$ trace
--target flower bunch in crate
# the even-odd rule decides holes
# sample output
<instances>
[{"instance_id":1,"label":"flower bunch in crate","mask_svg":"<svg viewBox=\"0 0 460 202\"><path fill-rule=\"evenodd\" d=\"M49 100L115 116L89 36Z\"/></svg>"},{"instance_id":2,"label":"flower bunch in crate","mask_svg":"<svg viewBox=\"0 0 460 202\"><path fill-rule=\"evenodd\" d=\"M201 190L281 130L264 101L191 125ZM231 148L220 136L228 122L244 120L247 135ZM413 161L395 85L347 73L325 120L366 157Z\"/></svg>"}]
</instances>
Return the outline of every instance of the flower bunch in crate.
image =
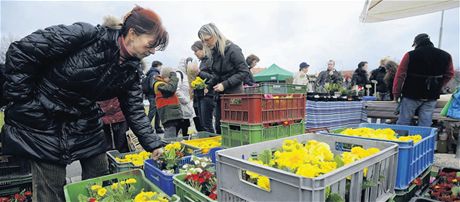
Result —
<instances>
[{"instance_id":1,"label":"flower bunch in crate","mask_svg":"<svg viewBox=\"0 0 460 202\"><path fill-rule=\"evenodd\" d=\"M32 202L32 192L30 191L22 190L22 191L13 195L9 196L0 197L0 202Z\"/></svg>"},{"instance_id":2,"label":"flower bunch in crate","mask_svg":"<svg viewBox=\"0 0 460 202\"><path fill-rule=\"evenodd\" d=\"M425 195L425 197L429 197L429 198L441 201L454 202L460 201L460 171L449 171L441 170L441 171L438 175L438 179L431 185L430 186L428 191Z\"/></svg>"},{"instance_id":3,"label":"flower bunch in crate","mask_svg":"<svg viewBox=\"0 0 460 202\"><path fill-rule=\"evenodd\" d=\"M164 147L164 151L157 161L158 167L160 169L169 174L172 174L177 173L178 167L180 161L185 155L184 151L185 149L179 142L176 142L168 144Z\"/></svg>"},{"instance_id":4,"label":"flower bunch in crate","mask_svg":"<svg viewBox=\"0 0 460 202\"><path fill-rule=\"evenodd\" d=\"M356 161L367 157L379 152L380 150L376 148L363 149L362 147L356 146L352 148L350 152L343 152L340 154L334 154L331 150L329 144L315 140L311 140L305 143L300 143L295 139L291 140L284 140L281 148L265 150L261 153L253 155L247 160L254 163L279 169L297 174L297 175L309 178L314 178L332 171L344 165L350 164ZM270 182L268 177L250 171L243 171L243 177L248 181L256 185L265 190L270 191ZM363 171L366 177L367 168Z\"/></svg>"},{"instance_id":5,"label":"flower bunch in crate","mask_svg":"<svg viewBox=\"0 0 460 202\"><path fill-rule=\"evenodd\" d=\"M372 138L388 140L395 141L401 141L403 142L412 141L415 143L414 144L422 140L422 136L418 134L406 136L399 136L398 138L398 135L394 130L390 128L378 129L367 128L363 127L364 128L348 128L340 132L340 134L352 136L355 136L367 138Z\"/></svg>"},{"instance_id":6,"label":"flower bunch in crate","mask_svg":"<svg viewBox=\"0 0 460 202\"><path fill-rule=\"evenodd\" d=\"M192 156L191 159L191 164L184 164L180 172L182 173L186 173L184 180L186 183L207 196L213 200L217 200L217 180L213 166L213 165L210 159L206 157L202 157Z\"/></svg>"},{"instance_id":7,"label":"flower bunch in crate","mask_svg":"<svg viewBox=\"0 0 460 202\"><path fill-rule=\"evenodd\" d=\"M115 157L115 160L119 163L131 163L135 166L142 166L144 163L144 161L150 158L151 154L150 152L142 151L141 152L134 154L128 154L123 157L124 158Z\"/></svg>"},{"instance_id":8,"label":"flower bunch in crate","mask_svg":"<svg viewBox=\"0 0 460 202\"><path fill-rule=\"evenodd\" d=\"M150 191L144 192L143 188L140 193L136 193L136 188L135 188L137 181L135 178L129 178L125 180L117 180L119 181L108 186L102 186L102 183L89 185L87 189L89 194L80 194L78 197L79 202L94 202L99 201L103 202L116 201L120 201L143 202L148 201L169 202L165 194Z\"/></svg>"}]
</instances>

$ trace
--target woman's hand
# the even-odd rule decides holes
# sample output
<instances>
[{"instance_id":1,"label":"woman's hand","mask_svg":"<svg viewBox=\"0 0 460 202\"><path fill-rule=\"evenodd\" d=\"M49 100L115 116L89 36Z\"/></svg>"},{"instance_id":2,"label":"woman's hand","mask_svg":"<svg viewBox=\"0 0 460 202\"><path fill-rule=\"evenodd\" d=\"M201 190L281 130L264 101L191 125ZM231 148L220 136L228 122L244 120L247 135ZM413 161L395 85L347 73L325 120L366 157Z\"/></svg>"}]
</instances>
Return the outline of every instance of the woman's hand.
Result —
<instances>
[{"instance_id":1,"label":"woman's hand","mask_svg":"<svg viewBox=\"0 0 460 202\"><path fill-rule=\"evenodd\" d=\"M154 160L158 160L158 159L163 153L163 148L159 147L161 148L158 148L152 151L151 156L152 159Z\"/></svg>"},{"instance_id":2,"label":"woman's hand","mask_svg":"<svg viewBox=\"0 0 460 202\"><path fill-rule=\"evenodd\" d=\"M222 83L220 83L218 84L213 87L214 91L219 92L223 92L224 91L224 87Z\"/></svg>"}]
</instances>

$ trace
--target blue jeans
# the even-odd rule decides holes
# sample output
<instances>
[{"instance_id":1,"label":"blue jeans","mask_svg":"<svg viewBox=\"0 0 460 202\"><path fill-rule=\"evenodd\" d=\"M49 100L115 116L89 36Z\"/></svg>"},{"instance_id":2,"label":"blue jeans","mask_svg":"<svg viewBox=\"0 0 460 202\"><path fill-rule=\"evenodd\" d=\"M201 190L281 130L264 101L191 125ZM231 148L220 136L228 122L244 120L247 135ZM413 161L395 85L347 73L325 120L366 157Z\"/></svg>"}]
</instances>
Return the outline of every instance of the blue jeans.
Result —
<instances>
[{"instance_id":1,"label":"blue jeans","mask_svg":"<svg viewBox=\"0 0 460 202\"><path fill-rule=\"evenodd\" d=\"M398 119L397 124L402 125L410 125L411 121L417 110L418 110L418 126L423 126L430 127L432 124L432 117L436 104L437 101L435 100L426 101L407 98L403 96L403 98L400 105L400 113Z\"/></svg>"},{"instance_id":2,"label":"blue jeans","mask_svg":"<svg viewBox=\"0 0 460 202\"><path fill-rule=\"evenodd\" d=\"M206 97L201 98L200 103L200 118L201 124L205 131L212 133L214 133L215 132L213 126L213 118L215 103L214 98L209 96L204 96Z\"/></svg>"}]
</instances>

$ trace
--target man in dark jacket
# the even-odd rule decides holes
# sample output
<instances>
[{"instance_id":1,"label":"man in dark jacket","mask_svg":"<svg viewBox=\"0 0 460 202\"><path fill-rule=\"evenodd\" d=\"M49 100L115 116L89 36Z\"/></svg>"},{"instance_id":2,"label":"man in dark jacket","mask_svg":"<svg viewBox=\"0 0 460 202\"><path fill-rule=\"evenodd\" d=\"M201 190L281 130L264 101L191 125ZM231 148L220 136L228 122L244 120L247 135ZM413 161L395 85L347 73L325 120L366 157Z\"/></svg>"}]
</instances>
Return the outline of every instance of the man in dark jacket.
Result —
<instances>
[{"instance_id":1,"label":"man in dark jacket","mask_svg":"<svg viewBox=\"0 0 460 202\"><path fill-rule=\"evenodd\" d=\"M434 47L427 34L422 33L416 36L412 45L415 49L405 54L397 70L393 86L393 92L395 101L401 96L400 112L397 123L403 125L409 125L417 109L419 114L418 125L428 127L432 125L432 115L436 105L436 101L439 97L442 87L446 85L454 75L454 71L453 67L452 58L450 54L440 49Z\"/></svg>"},{"instance_id":2,"label":"man in dark jacket","mask_svg":"<svg viewBox=\"0 0 460 202\"><path fill-rule=\"evenodd\" d=\"M30 158L33 186L33 201L65 201L63 187L66 182L66 166L74 161L79 160L82 168L82 180L108 174L108 164L105 152L107 148L101 118L104 114L96 102L117 97L128 124L144 149L152 153L152 158L158 158L161 154L162 143L159 136L155 134L144 111L140 78L142 74L140 69L141 59L165 48L168 41L168 35L157 14L150 10L137 6L125 17L121 29L90 25L86 23L76 23L70 26L60 25L36 31L22 39L11 44L6 55L5 83L4 88L6 97L12 103L5 108L5 124L2 129L2 152L9 154Z\"/></svg>"},{"instance_id":3,"label":"man in dark jacket","mask_svg":"<svg viewBox=\"0 0 460 202\"><path fill-rule=\"evenodd\" d=\"M164 133L164 131L160 126L160 117L159 117L156 105L155 98L155 94L153 88L153 86L155 82L155 78L160 75L160 71L162 64L160 61L153 61L152 64L151 68L149 70L146 74L149 84L148 92L145 95L147 98L149 102L149 108L148 117L152 122L153 118L155 118L154 122L155 132L158 133Z\"/></svg>"},{"instance_id":4,"label":"man in dark jacket","mask_svg":"<svg viewBox=\"0 0 460 202\"><path fill-rule=\"evenodd\" d=\"M335 69L335 61L333 60L329 60L327 64L328 66L326 71L322 71L318 76L318 78L316 82L316 86L320 88L318 89L324 89L326 83L333 84L337 84L341 86L342 86L343 80L342 74Z\"/></svg>"},{"instance_id":5,"label":"man in dark jacket","mask_svg":"<svg viewBox=\"0 0 460 202\"><path fill-rule=\"evenodd\" d=\"M390 96L388 95L389 91L385 83L384 78L386 74L386 70L385 68L386 62L389 60L386 58L384 58L380 60L380 66L376 69L372 70L370 76L369 81L373 82L372 81L374 80L377 81L376 88L376 90L374 90L374 84L372 86L371 94L375 96L374 93L374 91L378 92L379 94L378 98L380 99L378 100L388 100Z\"/></svg>"}]
</instances>

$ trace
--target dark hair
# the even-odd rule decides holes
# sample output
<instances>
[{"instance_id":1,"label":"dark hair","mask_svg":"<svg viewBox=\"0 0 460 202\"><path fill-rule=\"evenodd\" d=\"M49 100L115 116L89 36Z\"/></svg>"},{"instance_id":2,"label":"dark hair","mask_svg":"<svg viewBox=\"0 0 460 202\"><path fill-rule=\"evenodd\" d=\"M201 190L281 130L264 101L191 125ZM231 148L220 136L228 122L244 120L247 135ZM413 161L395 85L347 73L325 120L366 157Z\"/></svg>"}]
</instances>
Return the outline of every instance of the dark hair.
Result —
<instances>
[{"instance_id":1,"label":"dark hair","mask_svg":"<svg viewBox=\"0 0 460 202\"><path fill-rule=\"evenodd\" d=\"M259 62L260 60L256 55L252 54L250 55L246 58L246 62L249 66L251 65L253 61L255 61Z\"/></svg>"},{"instance_id":2,"label":"dark hair","mask_svg":"<svg viewBox=\"0 0 460 202\"><path fill-rule=\"evenodd\" d=\"M153 61L151 66L155 68L160 66L163 65L160 61Z\"/></svg>"},{"instance_id":3,"label":"dark hair","mask_svg":"<svg viewBox=\"0 0 460 202\"><path fill-rule=\"evenodd\" d=\"M167 47L169 39L168 33L163 26L160 17L153 11L149 9L146 9L136 5L136 7L132 9L129 13L125 15L123 24L121 30L121 35L126 36L131 28L137 35L146 34L155 34L155 42L151 45L158 50L163 50Z\"/></svg>"},{"instance_id":4,"label":"dark hair","mask_svg":"<svg viewBox=\"0 0 460 202\"><path fill-rule=\"evenodd\" d=\"M366 64L369 62L365 61L361 61L358 65L358 69L362 69L365 65Z\"/></svg>"},{"instance_id":5,"label":"dark hair","mask_svg":"<svg viewBox=\"0 0 460 202\"><path fill-rule=\"evenodd\" d=\"M195 41L191 47L191 49L195 52L199 50L203 50L203 43L200 41Z\"/></svg>"},{"instance_id":6,"label":"dark hair","mask_svg":"<svg viewBox=\"0 0 460 202\"><path fill-rule=\"evenodd\" d=\"M386 73L384 77L384 81L388 86L392 86L393 84L394 79L398 66L399 65L395 62L391 60L388 60L385 65Z\"/></svg>"}]
</instances>

